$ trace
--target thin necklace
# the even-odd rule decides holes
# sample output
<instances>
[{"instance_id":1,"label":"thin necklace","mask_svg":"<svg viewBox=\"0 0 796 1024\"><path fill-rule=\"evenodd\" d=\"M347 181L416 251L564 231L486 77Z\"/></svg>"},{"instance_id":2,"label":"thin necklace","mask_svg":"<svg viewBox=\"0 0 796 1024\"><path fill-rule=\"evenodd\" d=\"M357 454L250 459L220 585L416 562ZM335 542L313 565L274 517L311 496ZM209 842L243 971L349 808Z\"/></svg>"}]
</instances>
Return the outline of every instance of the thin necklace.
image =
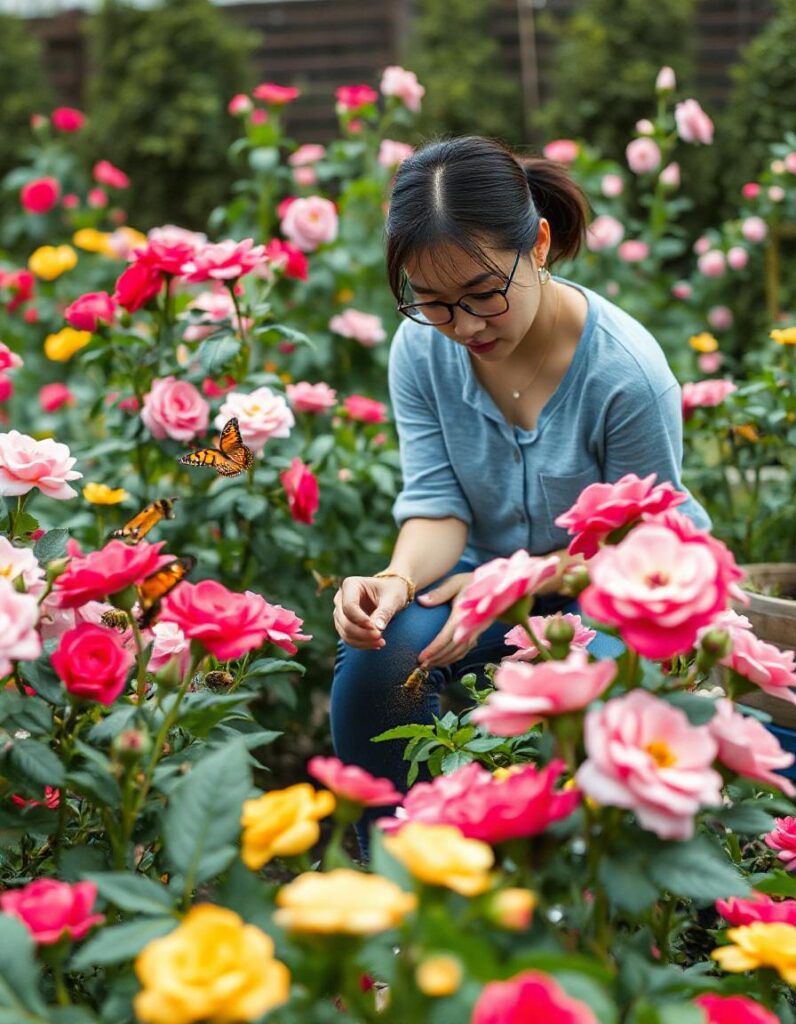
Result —
<instances>
[{"instance_id":1,"label":"thin necklace","mask_svg":"<svg viewBox=\"0 0 796 1024\"><path fill-rule=\"evenodd\" d=\"M555 331L558 321L561 302L561 296L559 288L556 288L557 304L553 323L549 333L544 354L536 367L532 376L522 388L512 390L511 394L514 399L519 399L524 392L534 382L544 365L551 349Z\"/></svg>"}]
</instances>

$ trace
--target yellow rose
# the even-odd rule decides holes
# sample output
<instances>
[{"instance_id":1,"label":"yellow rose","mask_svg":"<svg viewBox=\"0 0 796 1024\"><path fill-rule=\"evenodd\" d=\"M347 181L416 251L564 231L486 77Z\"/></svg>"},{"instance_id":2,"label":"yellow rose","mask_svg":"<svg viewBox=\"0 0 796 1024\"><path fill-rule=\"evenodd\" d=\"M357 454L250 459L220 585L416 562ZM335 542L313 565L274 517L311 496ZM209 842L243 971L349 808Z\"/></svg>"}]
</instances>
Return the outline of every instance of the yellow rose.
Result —
<instances>
[{"instance_id":1,"label":"yellow rose","mask_svg":"<svg viewBox=\"0 0 796 1024\"><path fill-rule=\"evenodd\" d=\"M43 280L51 281L57 278L63 273L73 268L77 263L77 255L74 249L68 245L55 246L41 246L32 253L28 261L28 268L38 277Z\"/></svg>"},{"instance_id":2,"label":"yellow rose","mask_svg":"<svg viewBox=\"0 0 796 1024\"><path fill-rule=\"evenodd\" d=\"M111 250L109 244L110 235L93 228L85 228L77 230L73 236L73 244L86 251L106 255L111 255Z\"/></svg>"},{"instance_id":3,"label":"yellow rose","mask_svg":"<svg viewBox=\"0 0 796 1024\"><path fill-rule=\"evenodd\" d=\"M402 827L398 833L384 839L383 844L388 853L405 865L415 878L427 884L447 887L465 896L474 896L487 890L490 886L489 870L495 861L491 847L479 840L465 838L457 827L446 825L428 825L418 822L410 822Z\"/></svg>"},{"instance_id":4,"label":"yellow rose","mask_svg":"<svg viewBox=\"0 0 796 1024\"><path fill-rule=\"evenodd\" d=\"M707 332L703 332L689 338L689 345L696 351L700 353L708 353L717 351L719 347L717 339L711 334Z\"/></svg>"},{"instance_id":5,"label":"yellow rose","mask_svg":"<svg viewBox=\"0 0 796 1024\"><path fill-rule=\"evenodd\" d=\"M430 997L443 997L453 995L460 986L463 975L461 962L455 957L445 954L437 954L427 958L419 964L415 972L415 979L418 987L422 993Z\"/></svg>"},{"instance_id":6,"label":"yellow rose","mask_svg":"<svg viewBox=\"0 0 796 1024\"><path fill-rule=\"evenodd\" d=\"M141 951L135 962L135 970L143 989L134 998L135 1018L147 1024L192 1024L200 1021L221 1024L254 1020L288 999L290 984L289 968L273 957L274 945L270 937L253 925L245 924L239 916L230 910L209 904L202 904L192 908L179 926L165 937L153 940Z\"/></svg>"},{"instance_id":7,"label":"yellow rose","mask_svg":"<svg viewBox=\"0 0 796 1024\"><path fill-rule=\"evenodd\" d=\"M86 500L92 504L107 505L117 504L124 501L129 497L128 493L122 488L112 489L105 484L90 482L83 487L83 494Z\"/></svg>"},{"instance_id":8,"label":"yellow rose","mask_svg":"<svg viewBox=\"0 0 796 1024\"><path fill-rule=\"evenodd\" d=\"M349 288L343 288L337 292L335 298L338 303L343 304L350 303L354 297L354 292Z\"/></svg>"},{"instance_id":9,"label":"yellow rose","mask_svg":"<svg viewBox=\"0 0 796 1024\"><path fill-rule=\"evenodd\" d=\"M532 915L537 903L537 897L532 891L522 888L508 888L496 893L490 903L490 916L499 926L509 930L525 930L530 926Z\"/></svg>"},{"instance_id":10,"label":"yellow rose","mask_svg":"<svg viewBox=\"0 0 796 1024\"><path fill-rule=\"evenodd\" d=\"M91 339L91 332L79 330L68 326L55 333L48 335L44 344L45 355L51 360L62 362L68 361L75 353L88 344Z\"/></svg>"},{"instance_id":11,"label":"yellow rose","mask_svg":"<svg viewBox=\"0 0 796 1024\"><path fill-rule=\"evenodd\" d=\"M320 833L318 820L332 813L335 807L335 797L327 790L316 791L308 783L300 783L287 788L266 793L261 797L244 802L241 820L243 829L242 842L242 860L251 870L256 870L277 856L295 855L306 851L318 841Z\"/></svg>"},{"instance_id":12,"label":"yellow rose","mask_svg":"<svg viewBox=\"0 0 796 1024\"><path fill-rule=\"evenodd\" d=\"M777 343L783 345L796 345L796 325L788 328L771 330L770 337Z\"/></svg>"},{"instance_id":13,"label":"yellow rose","mask_svg":"<svg viewBox=\"0 0 796 1024\"><path fill-rule=\"evenodd\" d=\"M711 957L718 961L723 970L731 972L743 972L763 967L771 967L778 971L783 980L790 985L796 985L796 926L782 923L766 923L756 922L751 925L729 929L727 935L733 944L712 950Z\"/></svg>"},{"instance_id":14,"label":"yellow rose","mask_svg":"<svg viewBox=\"0 0 796 1024\"><path fill-rule=\"evenodd\" d=\"M349 869L337 869L327 873L311 872L304 873L279 890L275 901L279 908L272 917L278 925L291 931L308 933L365 935L380 932L400 925L405 915L417 909L417 897L400 889L396 884L378 875L366 874Z\"/></svg>"}]
</instances>

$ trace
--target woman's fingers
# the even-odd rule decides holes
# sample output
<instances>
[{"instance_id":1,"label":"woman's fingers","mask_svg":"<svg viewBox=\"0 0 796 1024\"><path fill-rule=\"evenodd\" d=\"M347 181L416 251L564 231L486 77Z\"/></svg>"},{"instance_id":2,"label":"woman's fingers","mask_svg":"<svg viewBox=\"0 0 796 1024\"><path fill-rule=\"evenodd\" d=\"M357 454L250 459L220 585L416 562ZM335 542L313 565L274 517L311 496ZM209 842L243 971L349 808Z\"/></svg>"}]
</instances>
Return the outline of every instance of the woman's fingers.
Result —
<instances>
[{"instance_id":1,"label":"woman's fingers","mask_svg":"<svg viewBox=\"0 0 796 1024\"><path fill-rule=\"evenodd\" d=\"M368 630L351 623L345 617L340 610L336 609L333 616L333 621L338 635L351 646L362 649L377 649L384 646L385 642L375 630Z\"/></svg>"}]
</instances>

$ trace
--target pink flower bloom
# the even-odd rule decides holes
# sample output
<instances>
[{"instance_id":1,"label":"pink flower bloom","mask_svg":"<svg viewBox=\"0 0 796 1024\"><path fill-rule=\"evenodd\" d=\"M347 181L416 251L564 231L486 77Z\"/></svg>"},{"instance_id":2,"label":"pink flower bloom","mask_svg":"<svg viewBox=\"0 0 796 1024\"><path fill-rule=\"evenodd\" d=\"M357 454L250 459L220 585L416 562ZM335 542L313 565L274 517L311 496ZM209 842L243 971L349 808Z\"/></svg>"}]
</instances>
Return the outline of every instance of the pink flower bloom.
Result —
<instances>
[{"instance_id":1,"label":"pink flower bloom","mask_svg":"<svg viewBox=\"0 0 796 1024\"><path fill-rule=\"evenodd\" d=\"M413 112L419 112L422 98L425 94L425 87L419 84L416 74L399 66L392 65L386 67L383 72L380 85L381 93L386 96L394 96L401 100L406 107Z\"/></svg>"},{"instance_id":2,"label":"pink flower bloom","mask_svg":"<svg viewBox=\"0 0 796 1024\"><path fill-rule=\"evenodd\" d=\"M27 661L37 659L41 653L41 642L36 627L39 617L39 609L37 599L33 594L18 592L9 578L0 577L0 678L8 675L12 670L14 661L22 660Z\"/></svg>"},{"instance_id":3,"label":"pink flower bloom","mask_svg":"<svg viewBox=\"0 0 796 1024\"><path fill-rule=\"evenodd\" d=\"M28 928L37 944L42 945L54 944L64 937L73 941L83 938L93 926L104 921L103 915L91 913L96 899L96 886L91 882L80 882L72 885L50 878L40 878L19 889L10 889L0 894L0 907L4 913L17 917Z\"/></svg>"},{"instance_id":4,"label":"pink flower bloom","mask_svg":"<svg viewBox=\"0 0 796 1024\"><path fill-rule=\"evenodd\" d=\"M718 371L723 363L724 359L722 353L718 352L704 353L698 355L697 362L699 369L704 373L714 373Z\"/></svg>"},{"instance_id":5,"label":"pink flower bloom","mask_svg":"<svg viewBox=\"0 0 796 1024\"><path fill-rule=\"evenodd\" d=\"M751 199L758 197L761 191L761 186L756 182L746 182L741 189L741 193L744 198Z\"/></svg>"},{"instance_id":6,"label":"pink flower bloom","mask_svg":"<svg viewBox=\"0 0 796 1024\"><path fill-rule=\"evenodd\" d=\"M60 107L53 110L51 116L51 121L54 128L58 131L66 133L72 133L80 130L85 122L85 116L80 110L70 107Z\"/></svg>"},{"instance_id":7,"label":"pink flower bloom","mask_svg":"<svg viewBox=\"0 0 796 1024\"><path fill-rule=\"evenodd\" d=\"M796 175L796 151L792 151L785 156L784 161L785 169L788 173Z\"/></svg>"},{"instance_id":8,"label":"pink flower bloom","mask_svg":"<svg viewBox=\"0 0 796 1024\"><path fill-rule=\"evenodd\" d=\"M693 293L693 289L689 283L685 281L678 281L672 287L672 295L681 300L686 300L690 299Z\"/></svg>"},{"instance_id":9,"label":"pink flower bloom","mask_svg":"<svg viewBox=\"0 0 796 1024\"><path fill-rule=\"evenodd\" d=\"M724 330L728 329L732 326L734 319L732 311L726 306L722 305L718 305L710 308L707 314L707 319L710 326L716 330Z\"/></svg>"},{"instance_id":10,"label":"pink flower bloom","mask_svg":"<svg viewBox=\"0 0 796 1024\"><path fill-rule=\"evenodd\" d=\"M0 534L0 578L4 577L11 582L20 578L24 584L26 592L37 597L46 589L45 569L41 566L30 548L17 546L4 536Z\"/></svg>"},{"instance_id":11,"label":"pink flower bloom","mask_svg":"<svg viewBox=\"0 0 796 1024\"><path fill-rule=\"evenodd\" d=\"M176 623L186 638L198 640L207 651L219 660L235 659L250 651L258 649L267 639L293 654L297 651L293 640L305 641L312 637L300 635L301 620L290 611L268 603L261 595L248 591L242 594L231 592L215 580L204 580L196 584L184 582L164 597L160 621Z\"/></svg>"},{"instance_id":12,"label":"pink flower bloom","mask_svg":"<svg viewBox=\"0 0 796 1024\"><path fill-rule=\"evenodd\" d=\"M160 292L165 278L164 274L156 267L151 265L145 260L137 260L124 270L117 280L113 298L118 304L129 312L136 312L144 306Z\"/></svg>"},{"instance_id":13,"label":"pink flower bloom","mask_svg":"<svg viewBox=\"0 0 796 1024\"><path fill-rule=\"evenodd\" d=\"M547 661L534 665L520 662L504 661L497 670L494 679L495 690L489 694L487 701L473 712L470 720L481 724L491 733L502 736L515 736L523 734L544 718L583 709L607 689L616 674L616 663L608 659L590 664L586 653L580 650L571 652L566 659Z\"/></svg>"},{"instance_id":14,"label":"pink flower bloom","mask_svg":"<svg viewBox=\"0 0 796 1024\"><path fill-rule=\"evenodd\" d=\"M68 483L81 478L82 474L72 469L76 460L70 453L68 446L49 438L38 441L14 429L6 433L0 433L0 495L10 497L26 494L36 486L46 496L59 500L65 500L76 496L77 492Z\"/></svg>"},{"instance_id":15,"label":"pink flower bloom","mask_svg":"<svg viewBox=\"0 0 796 1024\"><path fill-rule=\"evenodd\" d=\"M385 404L362 395L354 394L344 399L343 403L344 411L352 420L376 424L387 422L387 409Z\"/></svg>"},{"instance_id":16,"label":"pink flower bloom","mask_svg":"<svg viewBox=\"0 0 796 1024\"><path fill-rule=\"evenodd\" d=\"M745 268L748 262L749 254L747 250L741 246L732 246L727 253L727 262L730 267L735 270L741 270Z\"/></svg>"},{"instance_id":17,"label":"pink flower bloom","mask_svg":"<svg viewBox=\"0 0 796 1024\"><path fill-rule=\"evenodd\" d=\"M157 673L174 659L179 673L182 677L189 667L190 655L190 644L176 623L164 621L158 621L153 625L152 630L154 641L147 668L151 673Z\"/></svg>"},{"instance_id":18,"label":"pink flower bloom","mask_svg":"<svg viewBox=\"0 0 796 1024\"><path fill-rule=\"evenodd\" d=\"M302 462L298 457L294 457L289 468L279 475L287 497L290 514L295 521L312 525L319 503L319 487L317 479L309 467Z\"/></svg>"},{"instance_id":19,"label":"pink flower bloom","mask_svg":"<svg viewBox=\"0 0 796 1024\"><path fill-rule=\"evenodd\" d=\"M378 99L378 93L368 85L361 84L338 87L335 92L337 113L354 111L366 105L375 103Z\"/></svg>"},{"instance_id":20,"label":"pink flower bloom","mask_svg":"<svg viewBox=\"0 0 796 1024\"><path fill-rule=\"evenodd\" d=\"M385 340L386 336L380 317L351 308L332 317L329 323L329 329L342 336L353 339L365 347L371 347Z\"/></svg>"},{"instance_id":21,"label":"pink flower bloom","mask_svg":"<svg viewBox=\"0 0 796 1024\"><path fill-rule=\"evenodd\" d=\"M209 398L218 398L222 397L235 387L237 383L234 377L227 374L222 381L218 382L207 376L202 382L201 388L204 395Z\"/></svg>"},{"instance_id":22,"label":"pink flower bloom","mask_svg":"<svg viewBox=\"0 0 796 1024\"><path fill-rule=\"evenodd\" d=\"M660 180L663 185L670 188L678 188L681 183L681 178L680 165L676 162L672 162L663 169L660 174Z\"/></svg>"},{"instance_id":23,"label":"pink flower bloom","mask_svg":"<svg viewBox=\"0 0 796 1024\"><path fill-rule=\"evenodd\" d=\"M796 653L792 650L781 650L777 647L758 638L750 631L739 629L731 631L733 647L730 653L721 663L755 684L768 694L796 704L796 696L792 689L796 684Z\"/></svg>"},{"instance_id":24,"label":"pink flower bloom","mask_svg":"<svg viewBox=\"0 0 796 1024\"><path fill-rule=\"evenodd\" d=\"M773 185L768 188L767 195L772 202L781 202L785 197L785 191L780 185Z\"/></svg>"},{"instance_id":25,"label":"pink flower bloom","mask_svg":"<svg viewBox=\"0 0 796 1024\"><path fill-rule=\"evenodd\" d=\"M251 98L247 95L242 93L234 95L230 100L227 108L230 115L235 116L240 116L245 115L251 112L253 108L253 104Z\"/></svg>"},{"instance_id":26,"label":"pink flower bloom","mask_svg":"<svg viewBox=\"0 0 796 1024\"><path fill-rule=\"evenodd\" d=\"M112 704L124 690L129 672L135 661L133 653L124 646L117 632L104 626L88 622L83 622L61 635L58 648L49 656L53 667L69 693L83 700L90 700L107 705Z\"/></svg>"},{"instance_id":27,"label":"pink flower bloom","mask_svg":"<svg viewBox=\"0 0 796 1024\"><path fill-rule=\"evenodd\" d=\"M600 804L620 807L633 811L642 827L662 839L684 840L693 837L694 817L702 807L720 805L722 778L711 766L717 752L717 744L706 726L692 726L683 711L642 690L634 690L586 714L584 736L588 758L577 771L576 778L583 791Z\"/></svg>"},{"instance_id":28,"label":"pink flower bloom","mask_svg":"<svg viewBox=\"0 0 796 1024\"><path fill-rule=\"evenodd\" d=\"M373 776L358 766L345 764L337 758L315 756L308 761L307 768L309 774L338 797L363 806L374 807L393 805L401 802L404 796L396 790L390 780Z\"/></svg>"},{"instance_id":29,"label":"pink flower bloom","mask_svg":"<svg viewBox=\"0 0 796 1024\"><path fill-rule=\"evenodd\" d=\"M775 901L769 896L753 890L750 898L731 897L725 900L717 900L715 905L718 912L733 926L743 926L757 922L770 923L786 923L796 926L796 900L790 899Z\"/></svg>"},{"instance_id":30,"label":"pink flower bloom","mask_svg":"<svg viewBox=\"0 0 796 1024\"><path fill-rule=\"evenodd\" d=\"M64 310L64 316L69 324L79 330L95 332L101 323L110 324L113 320L116 310L116 303L106 291L88 293L79 297Z\"/></svg>"},{"instance_id":31,"label":"pink flower bloom","mask_svg":"<svg viewBox=\"0 0 796 1024\"><path fill-rule=\"evenodd\" d=\"M23 270L6 271L0 270L0 289L10 293L11 299L7 303L8 312L12 313L21 305L33 298L34 275L29 270Z\"/></svg>"},{"instance_id":32,"label":"pink flower bloom","mask_svg":"<svg viewBox=\"0 0 796 1024\"><path fill-rule=\"evenodd\" d=\"M692 250L698 255L702 255L708 251L711 247L711 240L706 236L702 236L693 243Z\"/></svg>"},{"instance_id":33,"label":"pink flower bloom","mask_svg":"<svg viewBox=\"0 0 796 1024\"><path fill-rule=\"evenodd\" d=\"M228 392L214 422L217 428L221 429L230 418L237 417L243 441L255 452L262 451L267 441L273 437L281 438L288 437L291 429L295 424L295 418L284 397L274 392L266 386L261 386L248 394L236 391Z\"/></svg>"},{"instance_id":34,"label":"pink flower bloom","mask_svg":"<svg viewBox=\"0 0 796 1024\"><path fill-rule=\"evenodd\" d=\"M581 554L587 559L596 554L601 543L613 532L626 527L638 520L645 514L656 514L682 504L688 497L683 493L675 490L668 481L655 486L656 473L650 474L642 479L632 472L613 483L596 483L589 485L582 491L574 505L556 518L555 525L568 530L573 537L568 549L570 555Z\"/></svg>"},{"instance_id":35,"label":"pink flower bloom","mask_svg":"<svg viewBox=\"0 0 796 1024\"><path fill-rule=\"evenodd\" d=\"M338 233L338 216L334 203L320 196L312 196L304 198L297 198L290 205L285 213L280 226L281 232L303 252L314 252L320 245L334 241Z\"/></svg>"},{"instance_id":36,"label":"pink flower bloom","mask_svg":"<svg viewBox=\"0 0 796 1024\"><path fill-rule=\"evenodd\" d=\"M291 243L277 239L273 239L266 245L266 257L272 264L281 268L283 273L286 278L306 281L308 277L308 261L301 249Z\"/></svg>"},{"instance_id":37,"label":"pink flower bloom","mask_svg":"<svg viewBox=\"0 0 796 1024\"><path fill-rule=\"evenodd\" d=\"M102 188L93 188L88 191L87 198L87 203L90 208L101 209L106 207L108 203L108 195Z\"/></svg>"},{"instance_id":38,"label":"pink flower bloom","mask_svg":"<svg viewBox=\"0 0 796 1024\"><path fill-rule=\"evenodd\" d=\"M526 1024L533 1021L561 1024L597 1024L597 1018L588 1005L568 995L552 977L535 970L527 970L504 981L491 981L485 985L474 1007L470 1024Z\"/></svg>"},{"instance_id":39,"label":"pink flower bloom","mask_svg":"<svg viewBox=\"0 0 796 1024\"><path fill-rule=\"evenodd\" d=\"M146 263L165 274L179 275L185 263L193 259L198 250L207 245L207 240L204 234L187 230L174 225L166 225L148 231L146 247L134 251L137 259Z\"/></svg>"},{"instance_id":40,"label":"pink flower bloom","mask_svg":"<svg viewBox=\"0 0 796 1024\"><path fill-rule=\"evenodd\" d=\"M713 142L714 126L712 120L703 110L698 102L694 99L688 99L676 104L674 113L677 131L683 142L709 145Z\"/></svg>"},{"instance_id":41,"label":"pink flower bloom","mask_svg":"<svg viewBox=\"0 0 796 1024\"><path fill-rule=\"evenodd\" d=\"M385 139L381 141L377 159L379 164L386 169L391 170L397 167L405 160L414 153L414 147L406 143L389 139Z\"/></svg>"},{"instance_id":42,"label":"pink flower bloom","mask_svg":"<svg viewBox=\"0 0 796 1024\"><path fill-rule=\"evenodd\" d=\"M636 174L645 174L657 170L661 161L661 153L656 141L646 136L631 141L626 148L625 153L629 168Z\"/></svg>"},{"instance_id":43,"label":"pink flower bloom","mask_svg":"<svg viewBox=\"0 0 796 1024\"><path fill-rule=\"evenodd\" d=\"M741 233L746 240L751 243L760 243L768 236L768 226L765 220L758 216L751 216L744 219L741 225Z\"/></svg>"},{"instance_id":44,"label":"pink flower bloom","mask_svg":"<svg viewBox=\"0 0 796 1024\"><path fill-rule=\"evenodd\" d=\"M279 85L275 83L267 82L259 85L254 89L252 95L266 103L273 106L281 106L293 101L300 95L300 90L294 87L288 87Z\"/></svg>"},{"instance_id":45,"label":"pink flower bloom","mask_svg":"<svg viewBox=\"0 0 796 1024\"><path fill-rule=\"evenodd\" d=\"M267 123L269 119L268 112L259 108L254 110L253 110L250 116L251 125L259 125Z\"/></svg>"},{"instance_id":46,"label":"pink flower bloom","mask_svg":"<svg viewBox=\"0 0 796 1024\"><path fill-rule=\"evenodd\" d=\"M14 804L21 807L32 807L43 806L51 810L57 809L60 804L60 790L49 785L45 785L44 790L44 800L31 799L27 799L17 794L12 794L11 799ZM36 691L29 687L25 687L26 693L30 696L35 695Z\"/></svg>"},{"instance_id":47,"label":"pink flower bloom","mask_svg":"<svg viewBox=\"0 0 796 1024\"><path fill-rule=\"evenodd\" d=\"M14 352L4 343L0 341L0 371L19 368L24 365L22 358L18 354Z\"/></svg>"},{"instance_id":48,"label":"pink flower bloom","mask_svg":"<svg viewBox=\"0 0 796 1024\"><path fill-rule=\"evenodd\" d=\"M623 240L625 229L621 222L615 217L608 215L600 215L589 226L586 239L587 247L592 251L596 252L616 247Z\"/></svg>"},{"instance_id":49,"label":"pink flower bloom","mask_svg":"<svg viewBox=\"0 0 796 1024\"><path fill-rule=\"evenodd\" d=\"M14 387L13 382L9 376L4 373L0 373L0 403L4 403L10 400L14 392Z\"/></svg>"},{"instance_id":50,"label":"pink flower bloom","mask_svg":"<svg viewBox=\"0 0 796 1024\"><path fill-rule=\"evenodd\" d=\"M67 385L60 382L56 382L42 386L39 391L39 398L40 404L44 412L51 413L56 411L64 405L74 405L74 397Z\"/></svg>"},{"instance_id":51,"label":"pink flower bloom","mask_svg":"<svg viewBox=\"0 0 796 1024\"><path fill-rule=\"evenodd\" d=\"M470 581L460 593L456 611L457 623L454 632L455 643L466 642L476 636L493 621L501 616L520 600L538 590L542 583L554 575L560 560L556 555L545 557L530 556L527 551L520 549L509 558L496 558L476 568Z\"/></svg>"},{"instance_id":52,"label":"pink flower bloom","mask_svg":"<svg viewBox=\"0 0 796 1024\"><path fill-rule=\"evenodd\" d=\"M768 848L778 851L777 857L788 871L796 871L796 817L789 816L775 819L775 828L763 837Z\"/></svg>"},{"instance_id":53,"label":"pink flower bloom","mask_svg":"<svg viewBox=\"0 0 796 1024\"><path fill-rule=\"evenodd\" d=\"M624 190L624 182L620 174L610 173L602 176L600 187L603 195L609 198L613 198L622 194Z\"/></svg>"},{"instance_id":54,"label":"pink flower bloom","mask_svg":"<svg viewBox=\"0 0 796 1024\"><path fill-rule=\"evenodd\" d=\"M685 382L682 387L683 414L686 419L697 408L718 406L731 394L737 390L737 385L730 381L722 379L711 379L695 382Z\"/></svg>"},{"instance_id":55,"label":"pink flower bloom","mask_svg":"<svg viewBox=\"0 0 796 1024\"><path fill-rule=\"evenodd\" d=\"M124 189L128 188L130 184L130 180L127 174L107 160L100 160L95 163L92 172L95 180L101 185L117 189Z\"/></svg>"},{"instance_id":56,"label":"pink flower bloom","mask_svg":"<svg viewBox=\"0 0 796 1024\"><path fill-rule=\"evenodd\" d=\"M102 549L91 552L84 556L73 556L64 571L55 579L54 588L62 608L77 608L91 600L100 600L136 584L159 569L171 560L171 556L160 554L164 541L153 544L141 540L137 545L130 545L115 539L108 542Z\"/></svg>"},{"instance_id":57,"label":"pink flower bloom","mask_svg":"<svg viewBox=\"0 0 796 1024\"><path fill-rule=\"evenodd\" d=\"M542 647L549 650L552 643L545 638L545 632L549 624L559 622L568 624L572 628L574 635L570 645L570 650L585 649L596 636L596 631L585 627L580 616L576 614L559 612L549 616L530 616L528 622L536 637L540 640ZM536 645L532 642L523 626L517 625L507 632L504 639L506 644L519 648L516 652L503 660L505 661L529 661L535 659L539 653Z\"/></svg>"},{"instance_id":58,"label":"pink flower bloom","mask_svg":"<svg viewBox=\"0 0 796 1024\"><path fill-rule=\"evenodd\" d=\"M153 380L150 391L144 396L141 418L145 426L155 439L161 440L168 437L178 441L187 442L208 431L210 407L197 388L191 382L178 380L172 376Z\"/></svg>"},{"instance_id":59,"label":"pink flower bloom","mask_svg":"<svg viewBox=\"0 0 796 1024\"><path fill-rule=\"evenodd\" d=\"M656 92L672 92L676 87L676 79L674 71L670 66L662 66L658 73L655 84Z\"/></svg>"},{"instance_id":60,"label":"pink flower bloom","mask_svg":"<svg viewBox=\"0 0 796 1024\"><path fill-rule=\"evenodd\" d=\"M215 244L209 243L195 252L194 256L183 265L181 272L191 282L211 280L231 281L249 273L266 258L264 245L254 246L253 239L249 238L242 241L227 240Z\"/></svg>"},{"instance_id":61,"label":"pink flower bloom","mask_svg":"<svg viewBox=\"0 0 796 1024\"><path fill-rule=\"evenodd\" d=\"M57 203L61 193L61 187L59 181L53 177L43 177L29 182L21 188L20 199L21 204L26 211L39 215L49 212Z\"/></svg>"},{"instance_id":62,"label":"pink flower bloom","mask_svg":"<svg viewBox=\"0 0 796 1024\"><path fill-rule=\"evenodd\" d=\"M705 1024L778 1024L779 1018L760 1004L753 1000L741 995L729 996L722 996L710 993L705 993L695 998L694 1003L702 1008L706 1015Z\"/></svg>"},{"instance_id":63,"label":"pink flower bloom","mask_svg":"<svg viewBox=\"0 0 796 1024\"><path fill-rule=\"evenodd\" d=\"M618 254L621 259L629 263L634 263L643 261L649 254L649 248L648 244L640 240L628 240L621 243L618 248Z\"/></svg>"},{"instance_id":64,"label":"pink flower bloom","mask_svg":"<svg viewBox=\"0 0 796 1024\"><path fill-rule=\"evenodd\" d=\"M299 167L318 162L326 156L326 147L320 144L308 143L299 146L288 158L288 164L293 167Z\"/></svg>"},{"instance_id":65,"label":"pink flower bloom","mask_svg":"<svg viewBox=\"0 0 796 1024\"><path fill-rule=\"evenodd\" d=\"M317 184L317 174L315 170L312 166L302 166L293 168L292 175L293 181L298 187L309 188Z\"/></svg>"},{"instance_id":66,"label":"pink flower bloom","mask_svg":"<svg viewBox=\"0 0 796 1024\"><path fill-rule=\"evenodd\" d=\"M556 139L546 144L543 149L543 155L549 160L568 165L574 162L579 154L580 150L578 143L570 139Z\"/></svg>"},{"instance_id":67,"label":"pink flower bloom","mask_svg":"<svg viewBox=\"0 0 796 1024\"><path fill-rule=\"evenodd\" d=\"M237 315L232 297L226 288L221 286L220 290L202 292L188 305L187 310L197 310L205 314L207 322L197 323L190 323L185 329L183 337L186 342L199 341L216 331L222 322L227 321L238 331L241 325ZM243 328L247 330L253 325L252 319L243 317ZM185 319L187 314L183 314L179 319Z\"/></svg>"},{"instance_id":68,"label":"pink flower bloom","mask_svg":"<svg viewBox=\"0 0 796 1024\"><path fill-rule=\"evenodd\" d=\"M638 120L635 124L635 130L639 135L646 136L651 136L655 134L655 127L651 120L645 118Z\"/></svg>"},{"instance_id":69,"label":"pink flower bloom","mask_svg":"<svg viewBox=\"0 0 796 1024\"><path fill-rule=\"evenodd\" d=\"M794 755L783 750L777 738L758 720L735 711L731 701L723 699L716 702L716 713L708 726L719 747L718 758L727 767L741 775L778 788L792 798L796 794L796 787L777 771L791 767L796 759Z\"/></svg>"},{"instance_id":70,"label":"pink flower bloom","mask_svg":"<svg viewBox=\"0 0 796 1024\"><path fill-rule=\"evenodd\" d=\"M699 256L697 263L699 271L706 277L715 278L723 276L726 271L726 262L724 254L721 250L715 249L710 249Z\"/></svg>"},{"instance_id":71,"label":"pink flower bloom","mask_svg":"<svg viewBox=\"0 0 796 1024\"><path fill-rule=\"evenodd\" d=\"M286 391L288 400L296 412L323 413L333 409L337 400L337 391L324 382L313 384L305 381L301 381L294 384L287 384Z\"/></svg>"}]
</instances>

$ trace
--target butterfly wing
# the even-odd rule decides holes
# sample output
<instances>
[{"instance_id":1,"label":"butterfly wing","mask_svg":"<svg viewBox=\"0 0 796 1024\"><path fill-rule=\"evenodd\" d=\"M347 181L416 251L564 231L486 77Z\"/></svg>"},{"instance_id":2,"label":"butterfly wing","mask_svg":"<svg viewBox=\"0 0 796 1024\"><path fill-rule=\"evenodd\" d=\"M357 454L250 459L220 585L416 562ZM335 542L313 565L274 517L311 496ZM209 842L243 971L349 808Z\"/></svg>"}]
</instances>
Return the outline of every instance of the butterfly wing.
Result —
<instances>
[{"instance_id":1,"label":"butterfly wing","mask_svg":"<svg viewBox=\"0 0 796 1024\"><path fill-rule=\"evenodd\" d=\"M183 556L174 559L152 574L144 578L136 587L138 595L141 612L138 623L141 628L145 628L151 625L160 608L161 599L183 580L196 564L196 559L192 556Z\"/></svg>"},{"instance_id":2,"label":"butterfly wing","mask_svg":"<svg viewBox=\"0 0 796 1024\"><path fill-rule=\"evenodd\" d=\"M135 544L144 537L154 525L162 519L174 519L173 505L177 498L168 498L156 499L129 520L125 525L111 533L112 537L128 540Z\"/></svg>"},{"instance_id":3,"label":"butterfly wing","mask_svg":"<svg viewBox=\"0 0 796 1024\"><path fill-rule=\"evenodd\" d=\"M204 448L195 450L179 457L178 461L182 464L196 466L209 466L215 469L218 474L225 476L235 476L240 474L243 468L225 456L219 449L211 448Z\"/></svg>"},{"instance_id":4,"label":"butterfly wing","mask_svg":"<svg viewBox=\"0 0 796 1024\"><path fill-rule=\"evenodd\" d=\"M220 435L219 447L224 456L239 468L239 472L248 469L253 463L253 453L243 442L237 418L232 417L225 425Z\"/></svg>"}]
</instances>

